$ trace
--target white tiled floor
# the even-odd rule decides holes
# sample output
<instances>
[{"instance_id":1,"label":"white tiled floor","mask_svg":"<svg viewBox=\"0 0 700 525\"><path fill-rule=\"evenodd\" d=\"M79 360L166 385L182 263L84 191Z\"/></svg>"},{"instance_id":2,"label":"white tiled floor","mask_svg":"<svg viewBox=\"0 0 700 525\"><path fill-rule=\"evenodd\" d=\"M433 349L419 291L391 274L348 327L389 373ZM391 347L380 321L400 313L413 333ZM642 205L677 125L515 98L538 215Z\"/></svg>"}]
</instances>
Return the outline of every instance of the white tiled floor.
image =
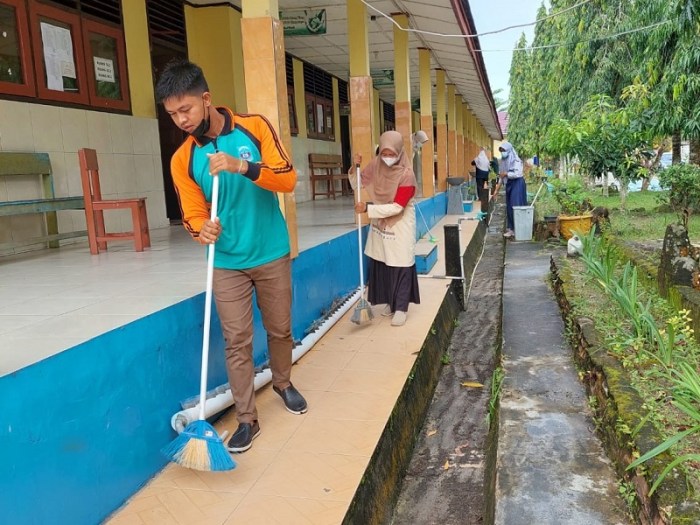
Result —
<instances>
[{"instance_id":1,"label":"white tiled floor","mask_svg":"<svg viewBox=\"0 0 700 525\"><path fill-rule=\"evenodd\" d=\"M108 251L91 257L86 242L13 256L0 257L0 376L4 375L120 326L202 292L205 279L205 249L192 241L181 225L152 231L152 248L140 253L134 252L132 242L110 243ZM341 197L334 201L323 199L298 205L297 212L300 252L350 231L355 228L352 197Z\"/></svg>"}]
</instances>

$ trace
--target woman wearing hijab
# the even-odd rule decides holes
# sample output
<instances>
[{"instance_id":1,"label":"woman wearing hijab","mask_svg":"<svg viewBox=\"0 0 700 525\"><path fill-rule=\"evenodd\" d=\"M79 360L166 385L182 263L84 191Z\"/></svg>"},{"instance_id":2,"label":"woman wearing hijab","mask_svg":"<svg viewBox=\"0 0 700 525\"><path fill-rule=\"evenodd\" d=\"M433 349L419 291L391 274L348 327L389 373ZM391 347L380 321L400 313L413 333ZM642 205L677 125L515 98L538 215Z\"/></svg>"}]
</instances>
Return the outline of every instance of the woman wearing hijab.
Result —
<instances>
[{"instance_id":1,"label":"woman wearing hijab","mask_svg":"<svg viewBox=\"0 0 700 525\"><path fill-rule=\"evenodd\" d=\"M415 262L416 226L414 199L417 187L416 177L411 167L411 160L405 151L401 134L395 131L387 131L379 137L379 154L361 172L361 186L366 189L371 200L367 202L358 202L355 206L356 213L367 213L370 220L370 227L364 253L370 258L368 301L373 304L387 304L382 315L393 316L391 324L395 326L405 325L409 303L419 304L420 300ZM356 188L356 173L354 168L350 173L351 185ZM356 166L362 163L362 157L356 153L353 159Z\"/></svg>"},{"instance_id":2,"label":"woman wearing hijab","mask_svg":"<svg viewBox=\"0 0 700 525\"><path fill-rule=\"evenodd\" d=\"M514 236L514 229L513 206L527 206L527 192L524 177L523 164L517 153L511 144L507 141L502 143L499 149L501 156L500 170L502 179L506 179L507 229L503 237L510 238Z\"/></svg>"},{"instance_id":3,"label":"woman wearing hijab","mask_svg":"<svg viewBox=\"0 0 700 525\"><path fill-rule=\"evenodd\" d=\"M477 157L471 162L475 167L476 177L476 185L479 190L485 188L488 180L490 168L490 162L486 154L486 150L482 147Z\"/></svg>"}]
</instances>

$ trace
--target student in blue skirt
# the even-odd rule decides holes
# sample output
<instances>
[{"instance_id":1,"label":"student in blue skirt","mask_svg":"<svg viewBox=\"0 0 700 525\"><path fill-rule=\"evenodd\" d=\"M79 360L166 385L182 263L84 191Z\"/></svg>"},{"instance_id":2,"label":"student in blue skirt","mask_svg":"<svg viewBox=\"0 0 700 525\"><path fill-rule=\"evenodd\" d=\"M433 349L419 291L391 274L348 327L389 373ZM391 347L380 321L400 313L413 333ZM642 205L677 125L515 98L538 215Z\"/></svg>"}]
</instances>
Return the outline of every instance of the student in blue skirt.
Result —
<instances>
[{"instance_id":1,"label":"student in blue skirt","mask_svg":"<svg viewBox=\"0 0 700 525\"><path fill-rule=\"evenodd\" d=\"M507 229L503 237L510 238L514 237L514 221L513 206L527 206L527 192L524 177L523 163L516 151L508 141L502 143L499 149L501 153L500 172L501 180L505 181L506 189L507 221Z\"/></svg>"}]
</instances>

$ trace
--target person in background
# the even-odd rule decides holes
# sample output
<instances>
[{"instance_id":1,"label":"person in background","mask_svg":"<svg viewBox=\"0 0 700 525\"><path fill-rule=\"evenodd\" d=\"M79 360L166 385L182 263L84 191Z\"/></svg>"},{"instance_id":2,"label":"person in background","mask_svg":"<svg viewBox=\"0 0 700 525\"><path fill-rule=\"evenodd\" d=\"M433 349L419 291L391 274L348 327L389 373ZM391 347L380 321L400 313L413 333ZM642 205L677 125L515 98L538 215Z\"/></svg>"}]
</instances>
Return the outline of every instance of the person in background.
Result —
<instances>
[{"instance_id":1,"label":"person in background","mask_svg":"<svg viewBox=\"0 0 700 525\"><path fill-rule=\"evenodd\" d=\"M513 206L527 206L527 195L526 184L524 178L523 163L512 145L507 141L502 143L499 149L501 153L500 171L501 181L505 183L506 187L507 227L504 237L509 238L514 237L514 221Z\"/></svg>"},{"instance_id":2,"label":"person in background","mask_svg":"<svg viewBox=\"0 0 700 525\"><path fill-rule=\"evenodd\" d=\"M235 404L238 426L227 444L228 451L238 453L249 449L260 431L255 401L253 351L253 291L266 329L273 389L282 399L287 410L295 415L307 412L307 403L290 381L292 363L290 246L285 220L280 210L276 192L294 192L297 174L270 121L261 115L240 115L225 107L215 107L204 74L199 66L182 59L168 64L157 82L156 95L177 127L189 134L171 159L171 173L183 214L183 224L194 240L204 245L215 243L213 290L217 309L226 343L225 353L228 378ZM218 218L212 223L209 215L213 176L219 176Z\"/></svg>"},{"instance_id":3,"label":"person in background","mask_svg":"<svg viewBox=\"0 0 700 525\"><path fill-rule=\"evenodd\" d=\"M415 262L416 224L414 202L417 186L416 178L411 165L411 160L405 151L401 134L395 131L387 131L379 137L379 155L372 159L361 172L361 186L367 190L371 200L367 202L356 202L355 213L367 213L370 220L369 234L366 242L365 253L370 259L368 291L368 301L374 305L386 304L382 316L392 316L392 326L402 326L406 322L409 303L419 304L420 300ZM356 167L350 170L350 184L357 192ZM362 161L361 155L355 154L353 158L355 166L359 166Z\"/></svg>"},{"instance_id":4,"label":"person in background","mask_svg":"<svg viewBox=\"0 0 700 525\"><path fill-rule=\"evenodd\" d=\"M477 157L471 162L475 167L475 176L477 189L480 190L486 187L488 181L490 168L489 160L486 154L486 150L482 147Z\"/></svg>"}]
</instances>

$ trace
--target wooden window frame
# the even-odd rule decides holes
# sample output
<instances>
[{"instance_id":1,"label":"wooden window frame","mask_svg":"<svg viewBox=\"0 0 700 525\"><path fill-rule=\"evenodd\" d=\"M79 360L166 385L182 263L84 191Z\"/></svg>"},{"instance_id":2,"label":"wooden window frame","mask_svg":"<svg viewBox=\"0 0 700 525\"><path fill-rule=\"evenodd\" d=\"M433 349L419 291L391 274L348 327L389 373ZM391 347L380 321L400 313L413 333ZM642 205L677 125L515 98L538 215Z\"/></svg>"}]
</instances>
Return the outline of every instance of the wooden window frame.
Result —
<instances>
[{"instance_id":1,"label":"wooden window frame","mask_svg":"<svg viewBox=\"0 0 700 525\"><path fill-rule=\"evenodd\" d=\"M335 117L333 109L333 101L305 91L305 117L307 120L307 137L313 139L331 141L335 141ZM314 124L313 129L308 125L308 117L307 108L310 101L313 105L313 120ZM317 112L320 105L322 109L322 132L318 132L318 114ZM331 120L331 125L329 130L327 124L329 115Z\"/></svg>"},{"instance_id":2,"label":"wooden window frame","mask_svg":"<svg viewBox=\"0 0 700 525\"><path fill-rule=\"evenodd\" d=\"M287 85L287 89L289 116L290 134L294 136L298 135L299 131L298 126L298 120L296 112L296 108L294 88L295 87Z\"/></svg>"},{"instance_id":3,"label":"wooden window frame","mask_svg":"<svg viewBox=\"0 0 700 525\"><path fill-rule=\"evenodd\" d=\"M34 51L34 63L38 98L48 100L73 103L84 105L90 105L89 94L89 89L85 67L84 50L82 44L81 18L79 14L66 11L44 4L30 1L29 10L32 40ZM73 49L73 56L79 90L77 93L53 90L49 89L45 80L46 71L40 25L42 17L57 21L70 26L71 38Z\"/></svg>"},{"instance_id":4,"label":"wooden window frame","mask_svg":"<svg viewBox=\"0 0 700 525\"><path fill-rule=\"evenodd\" d=\"M122 30L90 19L82 18L82 35L84 54L87 73L86 79L91 106L129 111L130 103L126 57L125 40ZM114 99L101 97L97 94L93 55L89 37L90 33L106 36L115 39L119 75L121 99Z\"/></svg>"},{"instance_id":5,"label":"wooden window frame","mask_svg":"<svg viewBox=\"0 0 700 525\"><path fill-rule=\"evenodd\" d=\"M36 89L33 64L31 58L32 56L28 17L26 4L24 0L1 0L0 3L15 9L17 30L18 44L20 56L20 62L23 74L23 78L24 82L20 84L0 81L0 93L14 95L36 97Z\"/></svg>"}]
</instances>

